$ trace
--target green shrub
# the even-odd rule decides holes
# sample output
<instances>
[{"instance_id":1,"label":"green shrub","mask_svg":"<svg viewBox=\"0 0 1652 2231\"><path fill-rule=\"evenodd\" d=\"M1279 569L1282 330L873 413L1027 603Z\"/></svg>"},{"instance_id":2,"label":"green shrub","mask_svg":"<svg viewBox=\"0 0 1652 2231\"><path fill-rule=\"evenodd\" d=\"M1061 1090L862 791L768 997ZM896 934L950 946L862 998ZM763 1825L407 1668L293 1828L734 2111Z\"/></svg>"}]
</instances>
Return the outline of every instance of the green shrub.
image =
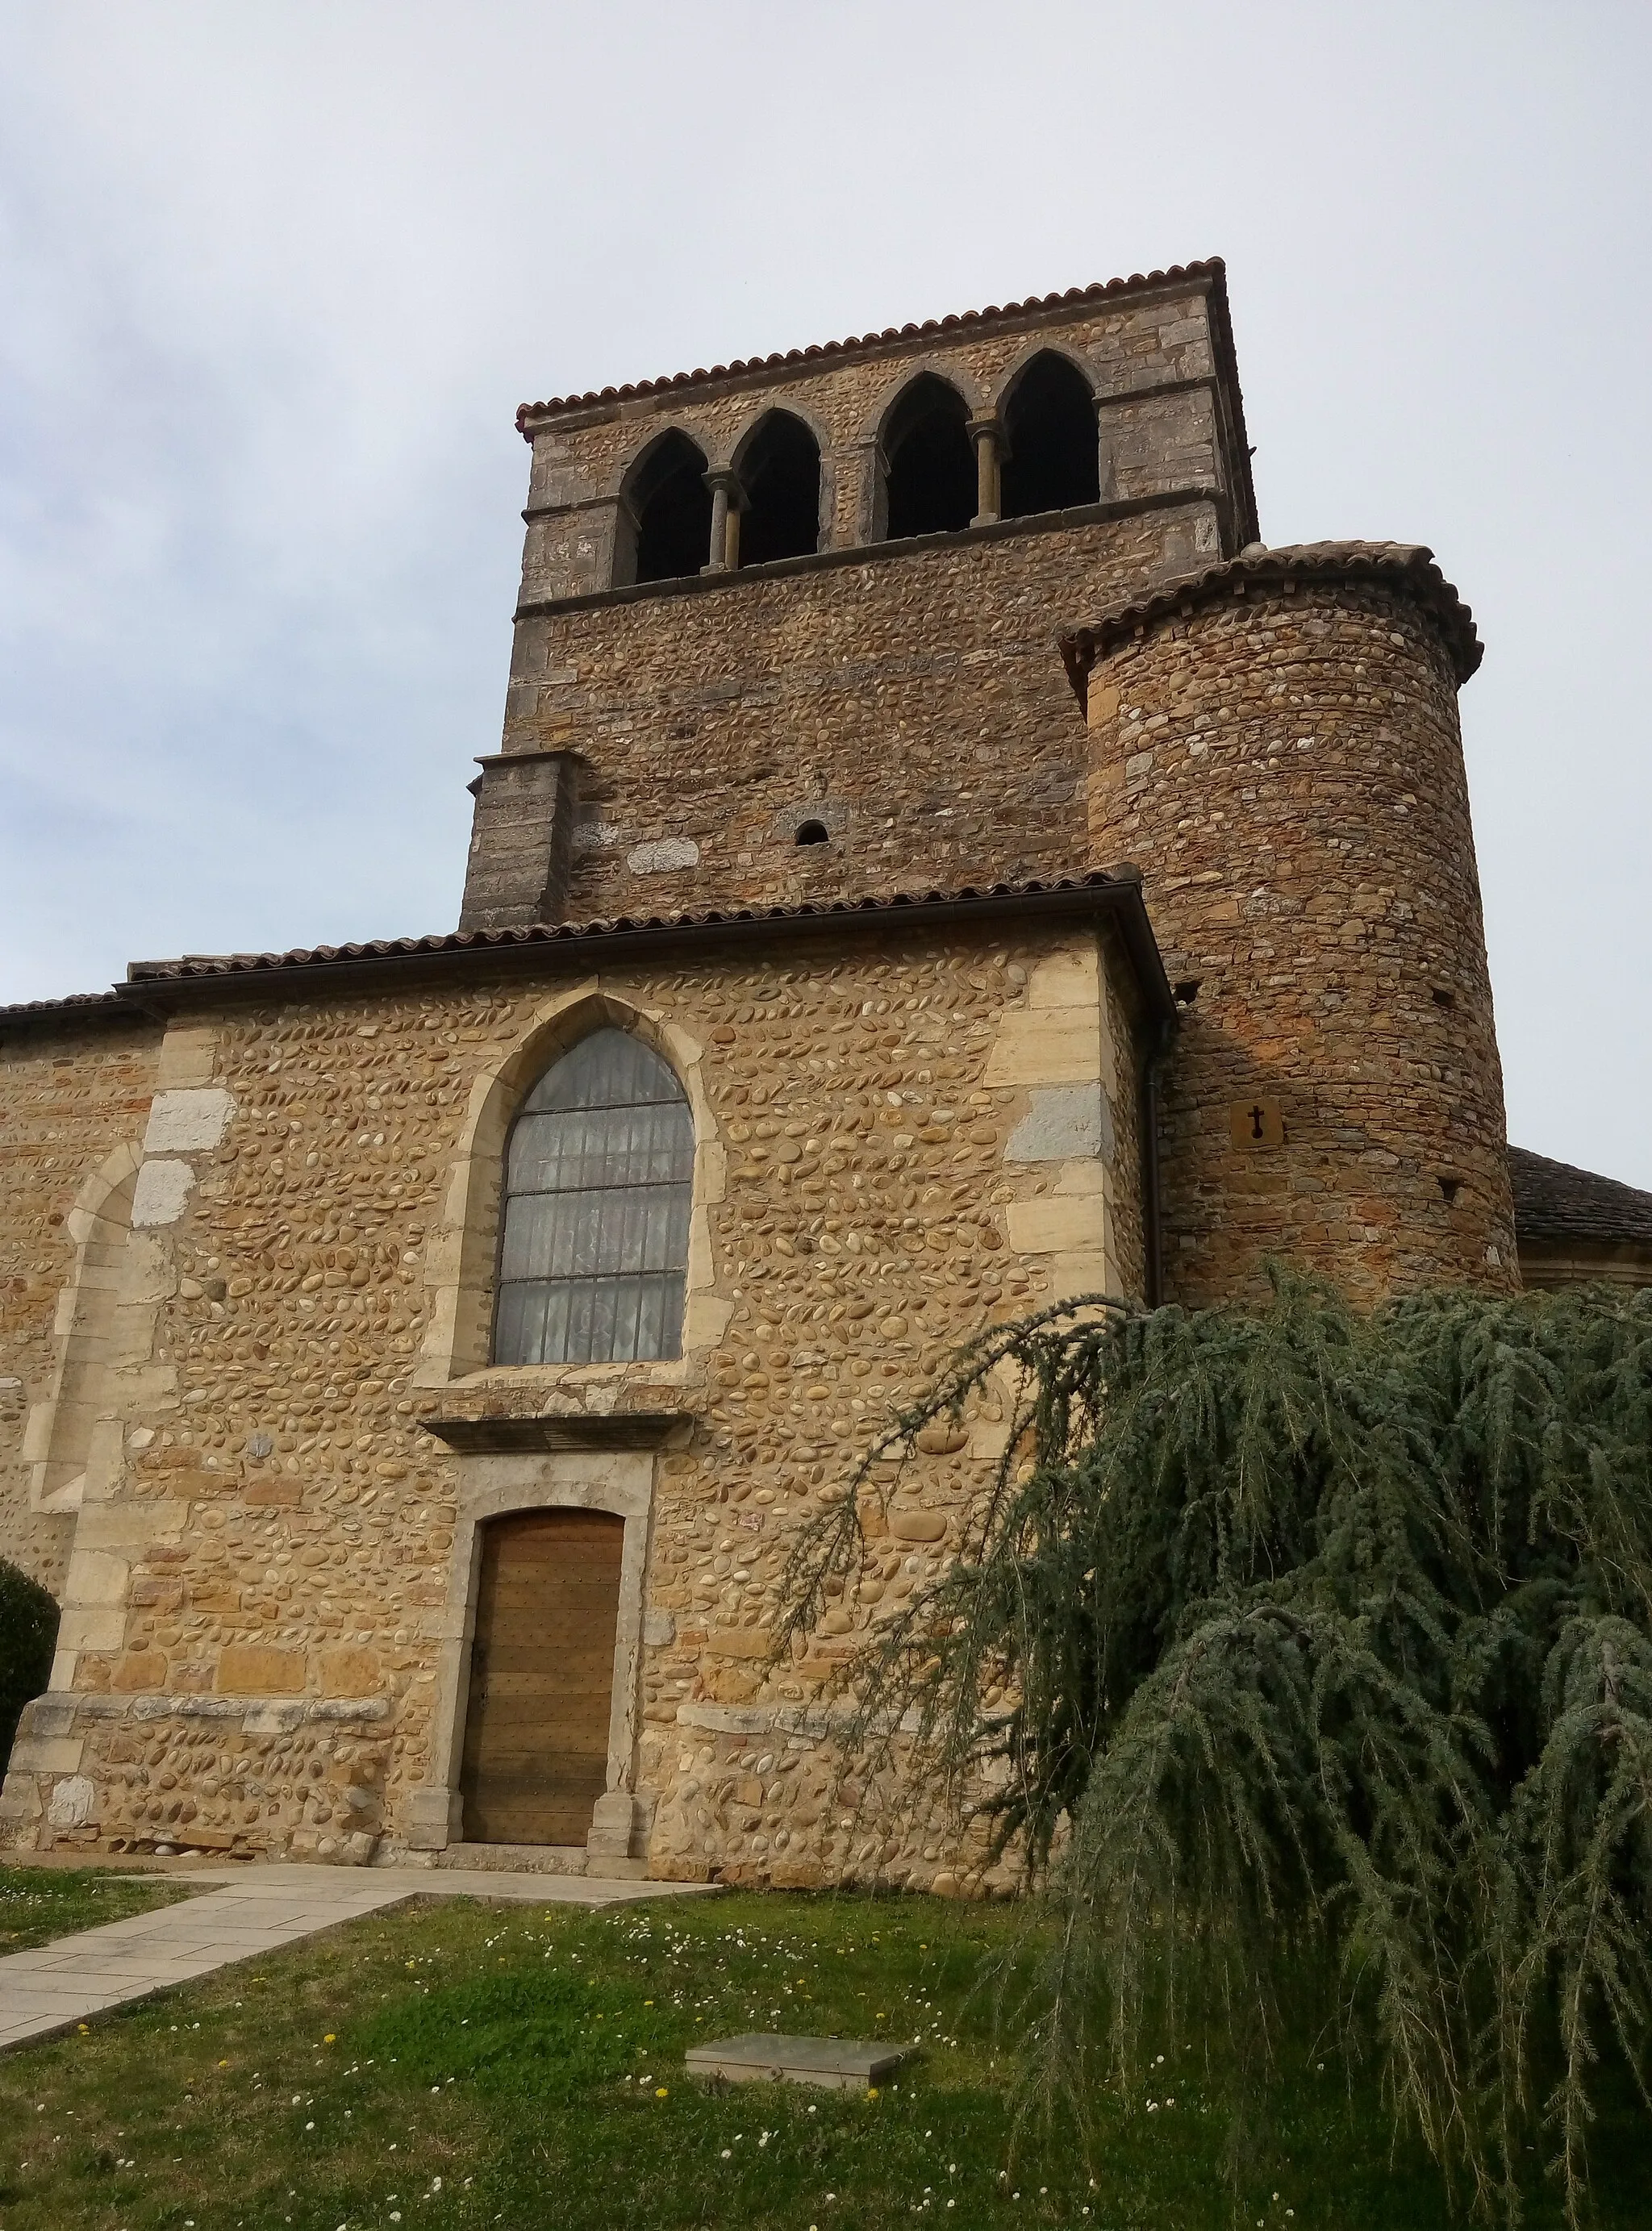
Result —
<instances>
[{"instance_id":1,"label":"green shrub","mask_svg":"<svg viewBox=\"0 0 1652 2231\"><path fill-rule=\"evenodd\" d=\"M1489 2206L1516 2220L1528 2152L1552 2150L1570 2224L1584 2212L1588 2134L1604 2093L1627 2078L1652 2107L1652 1291L1409 1295L1362 1316L1331 1290L1280 1276L1268 1308L1142 1312L1101 1297L1061 1305L986 1339L870 1452L851 1488L805 1537L790 1575L793 1632L812 1633L832 1590L852 1602L866 1572L862 1520L924 1425L1010 1406L1005 1456L962 1524L958 1557L864 1629L851 1745L908 1775L928 1771L1045 1889L1059 1925L1027 2019L1032 2071L1082 2111L1096 2070L1130 2091L1195 2016L1228 2026L1237 2131L1254 2128L1286 2017L1320 2019L1326 2044L1379 2069L1392 2106Z\"/></svg>"},{"instance_id":2,"label":"green shrub","mask_svg":"<svg viewBox=\"0 0 1652 2231\"><path fill-rule=\"evenodd\" d=\"M9 1756L18 1718L25 1704L48 1686L59 1622L59 1607L48 1592L19 1569L0 1557L0 1763Z\"/></svg>"}]
</instances>

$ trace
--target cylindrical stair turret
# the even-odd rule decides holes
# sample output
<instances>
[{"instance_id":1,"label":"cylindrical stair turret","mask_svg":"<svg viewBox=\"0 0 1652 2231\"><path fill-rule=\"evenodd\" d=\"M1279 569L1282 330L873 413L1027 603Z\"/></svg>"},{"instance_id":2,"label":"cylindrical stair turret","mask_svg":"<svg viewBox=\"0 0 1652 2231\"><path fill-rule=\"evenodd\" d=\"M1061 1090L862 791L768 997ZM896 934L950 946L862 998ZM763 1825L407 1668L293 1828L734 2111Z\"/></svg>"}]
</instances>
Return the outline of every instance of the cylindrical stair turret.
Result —
<instances>
[{"instance_id":1,"label":"cylindrical stair turret","mask_svg":"<svg viewBox=\"0 0 1652 2231\"><path fill-rule=\"evenodd\" d=\"M1481 656L1471 617L1424 549L1390 545L1331 544L1246 553L1070 636L1063 643L1091 731L1088 817L1092 860L1133 859L1186 1022L1164 1070L1162 1128L1165 1297L1196 1306L1257 1293L1269 1258L1328 1275L1361 1302L1429 1284L1517 1284L1503 1100L1455 692Z\"/></svg>"}]
</instances>

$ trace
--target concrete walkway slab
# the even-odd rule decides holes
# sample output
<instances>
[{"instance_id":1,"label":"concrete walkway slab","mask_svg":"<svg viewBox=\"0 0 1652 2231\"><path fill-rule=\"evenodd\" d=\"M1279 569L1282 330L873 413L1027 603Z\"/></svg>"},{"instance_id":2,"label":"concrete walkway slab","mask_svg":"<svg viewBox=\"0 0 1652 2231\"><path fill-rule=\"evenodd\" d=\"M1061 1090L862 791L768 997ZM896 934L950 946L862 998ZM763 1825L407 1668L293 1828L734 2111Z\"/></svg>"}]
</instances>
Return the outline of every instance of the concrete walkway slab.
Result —
<instances>
[{"instance_id":1,"label":"concrete walkway slab","mask_svg":"<svg viewBox=\"0 0 1652 2231\"><path fill-rule=\"evenodd\" d=\"M190 1880L221 1885L146 1914L130 1916L39 1948L0 1957L0 2052L64 2032L99 2014L243 1961L259 1958L340 1923L424 1898L455 1898L593 1908L653 1898L706 1893L704 1885L516 1872L494 1874L392 1867L355 1871L319 1866L272 1865L228 1869L192 1868Z\"/></svg>"}]
</instances>

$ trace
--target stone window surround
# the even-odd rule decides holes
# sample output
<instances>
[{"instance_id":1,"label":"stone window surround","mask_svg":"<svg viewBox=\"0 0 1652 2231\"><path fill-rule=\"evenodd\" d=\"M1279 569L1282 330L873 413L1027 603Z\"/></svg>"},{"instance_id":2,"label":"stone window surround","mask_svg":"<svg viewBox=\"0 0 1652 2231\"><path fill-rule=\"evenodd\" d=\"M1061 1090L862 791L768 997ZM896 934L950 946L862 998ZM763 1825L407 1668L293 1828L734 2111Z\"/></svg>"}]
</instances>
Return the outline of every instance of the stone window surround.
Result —
<instances>
[{"instance_id":1,"label":"stone window surround","mask_svg":"<svg viewBox=\"0 0 1652 2231\"><path fill-rule=\"evenodd\" d=\"M459 1457L458 1504L446 1600L440 1625L436 1702L428 1779L407 1801L406 1839L411 1849L437 1851L463 1840L462 1762L484 1527L489 1521L520 1511L548 1509L590 1510L614 1513L625 1520L609 1729L607 1794L597 1802L586 1851L606 1862L632 1860L642 1822L635 1794L645 1586L653 1506L655 1455L652 1448L464 1454Z\"/></svg>"},{"instance_id":2,"label":"stone window surround","mask_svg":"<svg viewBox=\"0 0 1652 2231\"><path fill-rule=\"evenodd\" d=\"M483 1523L514 1511L554 1507L612 1510L625 1519L611 1721L607 1794L598 1801L586 1850L610 1867L633 1861L643 1823L635 1796L640 1666L659 1412L678 1403L697 1354L720 1341L733 1305L716 1298L709 1210L725 1196L726 1156L703 1082L701 1044L661 1013L612 994L594 976L546 999L514 1048L476 1076L450 1169L440 1220L426 1245L427 1331L412 1384L465 1393L484 1409L501 1400L516 1413L524 1392L536 1396L563 1421L599 1417L607 1426L604 1448L458 1453L457 1519L445 1603L441 1617L436 1710L426 1783L408 1798L404 1821L411 1849L441 1850L463 1835L460 1779ZM543 1071L588 1032L606 1024L636 1034L670 1065L689 1099L696 1138L681 1358L632 1363L493 1366L489 1355L505 1147L516 1109ZM619 1397L640 1393L651 1413L628 1432Z\"/></svg>"},{"instance_id":3,"label":"stone window surround","mask_svg":"<svg viewBox=\"0 0 1652 2231\"><path fill-rule=\"evenodd\" d=\"M545 1000L514 1050L477 1076L450 1168L440 1219L426 1245L427 1329L411 1383L421 1388L537 1389L581 1394L592 1407L611 1408L615 1387L682 1387L696 1353L715 1346L728 1323L732 1304L716 1298L709 1210L725 1198L726 1157L702 1076L702 1045L657 1009L642 1007L607 992L594 976ZM495 1366L490 1353L504 1153L515 1109L545 1070L589 1031L607 1024L637 1035L667 1063L684 1089L694 1122L695 1149L681 1358L629 1364Z\"/></svg>"}]
</instances>

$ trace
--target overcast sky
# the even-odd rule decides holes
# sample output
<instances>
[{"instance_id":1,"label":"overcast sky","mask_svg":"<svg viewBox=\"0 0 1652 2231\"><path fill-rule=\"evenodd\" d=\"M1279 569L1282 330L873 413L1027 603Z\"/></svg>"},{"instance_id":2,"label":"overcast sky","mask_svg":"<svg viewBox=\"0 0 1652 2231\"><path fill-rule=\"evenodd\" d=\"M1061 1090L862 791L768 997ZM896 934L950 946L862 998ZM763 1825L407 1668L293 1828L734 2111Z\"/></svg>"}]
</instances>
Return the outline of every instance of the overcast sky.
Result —
<instances>
[{"instance_id":1,"label":"overcast sky","mask_svg":"<svg viewBox=\"0 0 1652 2231\"><path fill-rule=\"evenodd\" d=\"M1579 0L1133 5L914 0L576 5L417 0L0 1L0 1000L103 986L133 957L429 932L457 920L475 754L497 747L528 457L511 424L515 404L1218 254L1227 258L1265 540L1387 536L1428 542L1474 610L1489 650L1462 701L1513 1138L1652 1187L1645 979L1652 957L1642 573L1652 482L1648 397L1651 9Z\"/></svg>"}]
</instances>

